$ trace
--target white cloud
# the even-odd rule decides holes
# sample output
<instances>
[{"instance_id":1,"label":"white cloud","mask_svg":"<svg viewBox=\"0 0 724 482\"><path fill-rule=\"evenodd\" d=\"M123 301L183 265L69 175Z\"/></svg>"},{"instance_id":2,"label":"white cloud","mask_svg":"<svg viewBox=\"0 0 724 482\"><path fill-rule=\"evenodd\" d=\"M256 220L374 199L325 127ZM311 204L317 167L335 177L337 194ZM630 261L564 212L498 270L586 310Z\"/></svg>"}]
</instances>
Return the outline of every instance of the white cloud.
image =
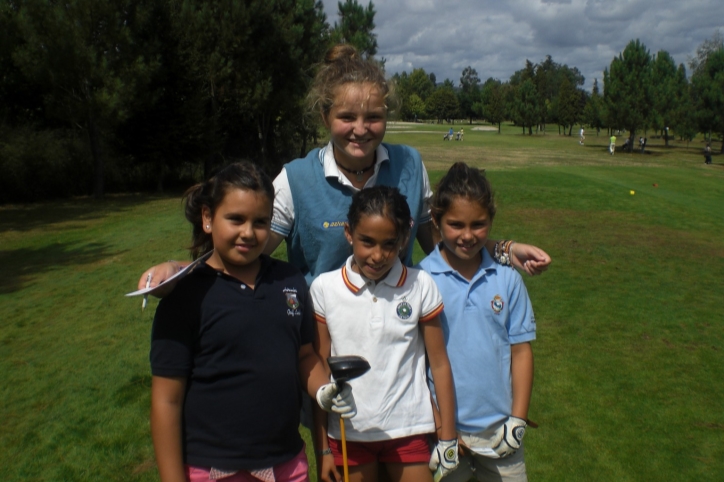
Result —
<instances>
[{"instance_id":1,"label":"white cloud","mask_svg":"<svg viewBox=\"0 0 724 482\"><path fill-rule=\"evenodd\" d=\"M596 77L601 81L603 71L630 40L639 39L654 54L662 49L668 51L677 63L685 63L703 40L711 37L716 29L722 27L724 4L721 0L691 0L684 2L641 0L511 0L504 2L489 0L380 0L373 2L377 13L375 19L379 49L378 56L387 58L386 69L389 74L422 67L428 72L434 72L439 82L448 77L457 84L464 68L469 65L475 68L482 80L492 77L506 81L514 71L523 68L526 59L536 63L551 55L554 61L578 68L586 78L586 88L590 89ZM337 20L337 0L323 0L330 24Z\"/></svg>"}]
</instances>

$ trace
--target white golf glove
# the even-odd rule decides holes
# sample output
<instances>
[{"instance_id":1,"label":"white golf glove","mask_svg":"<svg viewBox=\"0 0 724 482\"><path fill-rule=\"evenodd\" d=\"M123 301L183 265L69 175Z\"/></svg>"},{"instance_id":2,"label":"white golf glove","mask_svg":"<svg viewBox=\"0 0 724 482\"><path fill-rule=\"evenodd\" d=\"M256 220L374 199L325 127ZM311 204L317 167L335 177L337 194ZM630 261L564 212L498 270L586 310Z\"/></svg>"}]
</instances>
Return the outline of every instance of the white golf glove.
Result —
<instances>
[{"instance_id":1,"label":"white golf glove","mask_svg":"<svg viewBox=\"0 0 724 482\"><path fill-rule=\"evenodd\" d=\"M351 386L346 383L340 392L336 383L332 382L319 388L316 395L317 402L322 409L328 412L333 412L339 414L343 418L348 419L353 417L357 414L356 406Z\"/></svg>"},{"instance_id":2,"label":"white golf glove","mask_svg":"<svg viewBox=\"0 0 724 482\"><path fill-rule=\"evenodd\" d=\"M438 481L443 477L454 470L459 465L458 444L457 438L452 440L439 440L436 446L433 450L429 464L430 470L434 472L434 482Z\"/></svg>"},{"instance_id":3,"label":"white golf glove","mask_svg":"<svg viewBox=\"0 0 724 482\"><path fill-rule=\"evenodd\" d=\"M500 458L506 457L515 453L520 448L527 424L525 420L512 416L510 416L500 428L496 432L493 444L493 449Z\"/></svg>"}]
</instances>

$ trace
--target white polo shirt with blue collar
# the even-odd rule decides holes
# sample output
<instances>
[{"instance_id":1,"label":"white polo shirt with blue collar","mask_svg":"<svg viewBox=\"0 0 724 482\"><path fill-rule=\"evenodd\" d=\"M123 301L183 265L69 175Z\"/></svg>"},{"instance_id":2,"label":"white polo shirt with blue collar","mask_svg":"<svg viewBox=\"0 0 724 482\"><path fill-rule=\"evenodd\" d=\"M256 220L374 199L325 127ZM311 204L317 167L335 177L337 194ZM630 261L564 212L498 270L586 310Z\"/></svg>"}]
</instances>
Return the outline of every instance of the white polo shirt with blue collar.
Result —
<instances>
[{"instance_id":1,"label":"white polo shirt with blue collar","mask_svg":"<svg viewBox=\"0 0 724 482\"><path fill-rule=\"evenodd\" d=\"M345 422L347 440L365 442L386 440L433 432L435 427L426 378L425 347L419 324L433 319L443 311L443 304L438 290L430 275L420 270L406 267L398 260L385 278L377 282L366 279L352 270L352 256L341 269L322 274L313 281L310 289L317 321L326 325L331 336L331 356L360 355L367 359L371 367L369 372L349 382L352 387L358 414ZM328 436L340 439L339 416L329 416Z\"/></svg>"},{"instance_id":2,"label":"white polo shirt with blue collar","mask_svg":"<svg viewBox=\"0 0 724 482\"><path fill-rule=\"evenodd\" d=\"M445 308L441 316L441 321L452 370L456 397L456 426L458 431L478 433L502 421L512 413L511 345L532 341L536 338L536 323L531 303L522 277L515 269L497 264L484 248L482 263L470 282L464 278L443 259L438 247L417 266L431 275L441 293ZM431 381L430 387L434 394L434 386Z\"/></svg>"}]
</instances>

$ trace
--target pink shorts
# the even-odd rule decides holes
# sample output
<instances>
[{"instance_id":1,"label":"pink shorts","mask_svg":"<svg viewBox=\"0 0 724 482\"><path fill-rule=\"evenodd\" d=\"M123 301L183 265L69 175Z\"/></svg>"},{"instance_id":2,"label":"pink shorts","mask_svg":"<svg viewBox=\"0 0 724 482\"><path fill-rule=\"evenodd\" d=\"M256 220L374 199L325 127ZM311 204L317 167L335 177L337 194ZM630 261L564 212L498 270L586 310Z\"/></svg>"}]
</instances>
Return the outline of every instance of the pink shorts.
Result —
<instances>
[{"instance_id":1,"label":"pink shorts","mask_svg":"<svg viewBox=\"0 0 724 482\"><path fill-rule=\"evenodd\" d=\"M348 466L356 466L375 462L386 463L429 463L431 452L427 435L415 435L402 438L372 442L357 442L347 441ZM337 466L343 466L341 441L329 438L329 444Z\"/></svg>"},{"instance_id":2,"label":"pink shorts","mask_svg":"<svg viewBox=\"0 0 724 482\"><path fill-rule=\"evenodd\" d=\"M272 468L276 482L308 482L308 464L305 452L303 449L296 457L289 461L277 465ZM186 465L186 475L189 482L209 482L210 467L198 467ZM233 475L219 479L219 482L259 482L259 479L251 475L250 472L243 470Z\"/></svg>"}]
</instances>

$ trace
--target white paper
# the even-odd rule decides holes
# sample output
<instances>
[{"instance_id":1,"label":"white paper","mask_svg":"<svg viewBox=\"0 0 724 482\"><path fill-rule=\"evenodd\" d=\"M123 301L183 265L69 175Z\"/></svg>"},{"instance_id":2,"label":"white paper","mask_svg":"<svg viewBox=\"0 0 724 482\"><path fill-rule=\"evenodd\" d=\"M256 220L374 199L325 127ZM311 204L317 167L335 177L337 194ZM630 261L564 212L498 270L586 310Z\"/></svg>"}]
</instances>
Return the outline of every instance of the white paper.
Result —
<instances>
[{"instance_id":1,"label":"white paper","mask_svg":"<svg viewBox=\"0 0 724 482\"><path fill-rule=\"evenodd\" d=\"M208 258L213 252L212 250L194 261L171 277L155 287L142 289L126 294L125 297L130 297L144 295L153 295L155 291L160 289L161 287L174 280L178 280L182 278L192 271L194 267Z\"/></svg>"}]
</instances>

